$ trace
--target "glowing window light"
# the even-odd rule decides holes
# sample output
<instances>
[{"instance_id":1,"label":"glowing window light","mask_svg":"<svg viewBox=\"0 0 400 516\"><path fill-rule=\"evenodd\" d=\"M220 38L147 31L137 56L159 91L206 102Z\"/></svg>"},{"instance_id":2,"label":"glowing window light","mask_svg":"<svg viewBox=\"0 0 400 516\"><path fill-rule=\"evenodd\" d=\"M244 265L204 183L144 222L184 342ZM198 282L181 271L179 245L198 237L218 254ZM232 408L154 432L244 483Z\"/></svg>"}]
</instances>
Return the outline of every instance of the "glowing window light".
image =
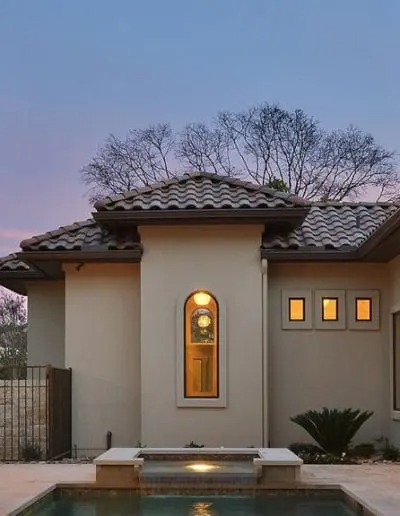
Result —
<instances>
[{"instance_id":1,"label":"glowing window light","mask_svg":"<svg viewBox=\"0 0 400 516\"><path fill-rule=\"evenodd\" d=\"M292 321L305 321L305 298L289 298L289 320Z\"/></svg>"},{"instance_id":2,"label":"glowing window light","mask_svg":"<svg viewBox=\"0 0 400 516\"><path fill-rule=\"evenodd\" d=\"M338 319L338 298L323 298L322 300L323 304L322 311L322 317L323 321L337 321Z\"/></svg>"},{"instance_id":3,"label":"glowing window light","mask_svg":"<svg viewBox=\"0 0 400 516\"><path fill-rule=\"evenodd\" d=\"M205 292L203 291L199 291L194 294L194 299L195 303L199 306L204 306L208 305L211 299L211 296Z\"/></svg>"},{"instance_id":4,"label":"glowing window light","mask_svg":"<svg viewBox=\"0 0 400 516\"><path fill-rule=\"evenodd\" d=\"M198 326L202 328L207 328L211 323L211 318L207 315L201 315L198 319Z\"/></svg>"},{"instance_id":5,"label":"glowing window light","mask_svg":"<svg viewBox=\"0 0 400 516\"><path fill-rule=\"evenodd\" d=\"M372 300L371 298L356 298L356 321L371 321L372 319L372 312L371 308Z\"/></svg>"}]
</instances>

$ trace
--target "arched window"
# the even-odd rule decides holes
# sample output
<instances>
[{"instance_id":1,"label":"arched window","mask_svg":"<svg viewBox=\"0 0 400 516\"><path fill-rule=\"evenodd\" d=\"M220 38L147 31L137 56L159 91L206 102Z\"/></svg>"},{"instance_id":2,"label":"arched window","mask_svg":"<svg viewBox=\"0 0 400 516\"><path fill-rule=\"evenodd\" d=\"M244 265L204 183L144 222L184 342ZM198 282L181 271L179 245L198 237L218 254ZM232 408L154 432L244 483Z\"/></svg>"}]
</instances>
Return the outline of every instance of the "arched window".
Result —
<instances>
[{"instance_id":1,"label":"arched window","mask_svg":"<svg viewBox=\"0 0 400 516\"><path fill-rule=\"evenodd\" d=\"M184 361L185 379L184 398L217 398L219 394L218 377L219 377L218 364L218 305L216 300L210 293L199 291L190 295L185 302L184 312L185 328Z\"/></svg>"}]
</instances>

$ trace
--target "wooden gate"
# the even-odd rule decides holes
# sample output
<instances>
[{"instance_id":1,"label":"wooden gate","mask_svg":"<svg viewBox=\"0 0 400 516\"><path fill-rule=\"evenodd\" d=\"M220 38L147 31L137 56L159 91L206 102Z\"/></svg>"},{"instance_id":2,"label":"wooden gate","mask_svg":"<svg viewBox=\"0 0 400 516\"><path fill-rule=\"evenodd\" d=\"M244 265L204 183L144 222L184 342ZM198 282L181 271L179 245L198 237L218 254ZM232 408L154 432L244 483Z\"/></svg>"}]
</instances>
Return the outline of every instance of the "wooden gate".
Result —
<instances>
[{"instance_id":1,"label":"wooden gate","mask_svg":"<svg viewBox=\"0 0 400 516\"><path fill-rule=\"evenodd\" d=\"M54 459L71 455L72 430L71 432L71 375L71 369L61 369L52 367L48 369L49 404L48 421L48 446L47 453L48 459Z\"/></svg>"}]
</instances>

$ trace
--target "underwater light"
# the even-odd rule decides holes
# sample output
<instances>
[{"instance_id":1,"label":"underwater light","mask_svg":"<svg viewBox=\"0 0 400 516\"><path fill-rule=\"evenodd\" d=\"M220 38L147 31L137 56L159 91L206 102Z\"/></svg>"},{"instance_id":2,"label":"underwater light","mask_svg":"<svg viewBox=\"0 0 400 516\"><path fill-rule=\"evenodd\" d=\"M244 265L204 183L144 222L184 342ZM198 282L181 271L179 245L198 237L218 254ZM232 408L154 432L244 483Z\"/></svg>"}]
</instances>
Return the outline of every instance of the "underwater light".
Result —
<instances>
[{"instance_id":1,"label":"underwater light","mask_svg":"<svg viewBox=\"0 0 400 516\"><path fill-rule=\"evenodd\" d=\"M195 462L197 463L190 464L185 467L199 473L205 473L213 470L218 469L218 466L211 464L203 463Z\"/></svg>"}]
</instances>

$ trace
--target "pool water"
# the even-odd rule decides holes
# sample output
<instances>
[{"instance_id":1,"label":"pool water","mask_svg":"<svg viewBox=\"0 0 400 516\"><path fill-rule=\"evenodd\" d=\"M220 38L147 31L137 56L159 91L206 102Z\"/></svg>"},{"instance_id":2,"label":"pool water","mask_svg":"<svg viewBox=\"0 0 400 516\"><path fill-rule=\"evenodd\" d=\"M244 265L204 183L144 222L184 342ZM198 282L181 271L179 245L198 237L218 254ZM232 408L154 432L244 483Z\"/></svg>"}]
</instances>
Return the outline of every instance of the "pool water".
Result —
<instances>
[{"instance_id":1,"label":"pool water","mask_svg":"<svg viewBox=\"0 0 400 516\"><path fill-rule=\"evenodd\" d=\"M307 493L283 493L249 496L223 496L219 495L203 496L182 496L140 495L125 493L119 493L113 496L106 493L102 495L96 494L93 498L86 495L55 495L47 502L36 507L33 511L29 511L29 515L58 516L186 516L309 516L356 516L358 512L345 503L339 493Z\"/></svg>"}]
</instances>

